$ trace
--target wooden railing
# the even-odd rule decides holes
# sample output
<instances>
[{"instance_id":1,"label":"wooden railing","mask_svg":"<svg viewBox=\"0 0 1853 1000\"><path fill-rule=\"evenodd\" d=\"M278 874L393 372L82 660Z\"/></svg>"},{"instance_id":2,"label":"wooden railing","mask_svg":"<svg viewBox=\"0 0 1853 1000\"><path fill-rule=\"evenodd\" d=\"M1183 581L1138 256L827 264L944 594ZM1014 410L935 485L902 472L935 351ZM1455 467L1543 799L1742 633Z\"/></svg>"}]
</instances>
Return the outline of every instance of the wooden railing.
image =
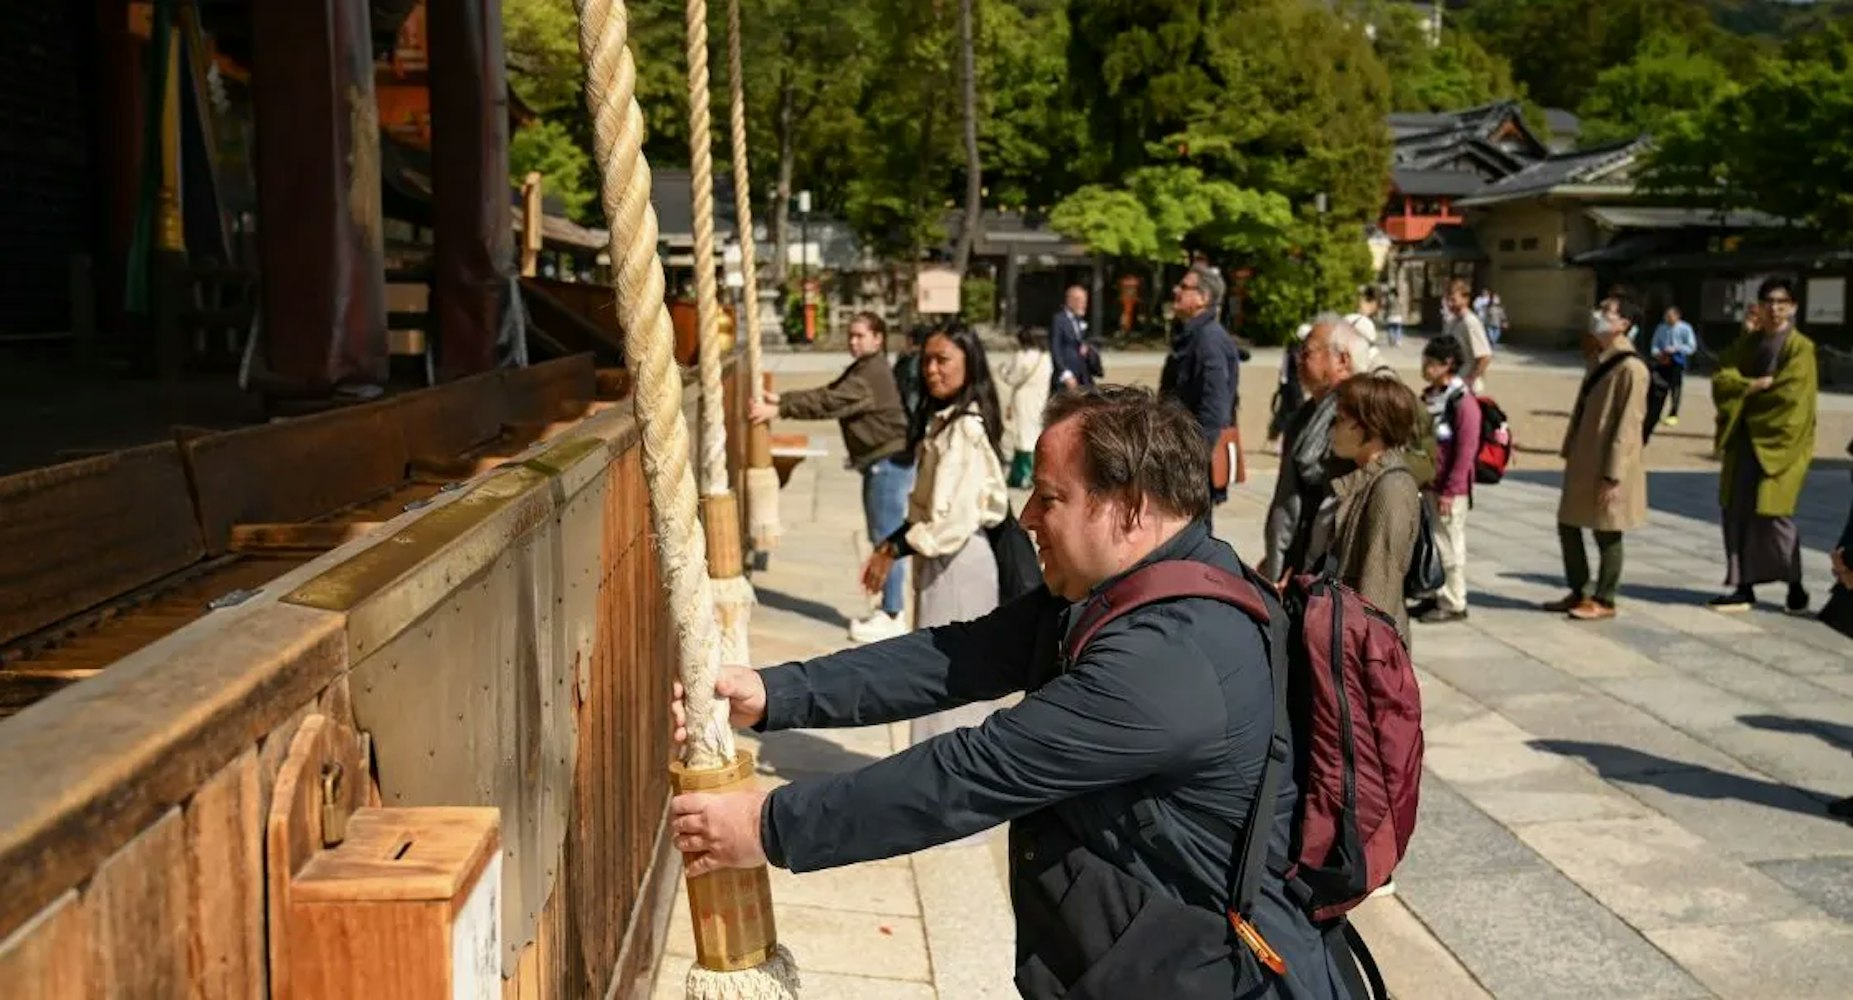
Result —
<instances>
[{"instance_id":1,"label":"wooden railing","mask_svg":"<svg viewBox=\"0 0 1853 1000\"><path fill-rule=\"evenodd\" d=\"M380 796L385 805L487 804L502 808L505 995L512 997L599 997L640 993L659 953L680 863L663 835L673 642L656 570L636 425L626 402L575 422L496 467L263 585L256 598L210 613L0 723L0 994L40 997L253 997L268 990L263 826L276 773L292 734L310 713L326 714L370 734ZM740 396L730 367L729 402Z\"/></svg>"}]
</instances>

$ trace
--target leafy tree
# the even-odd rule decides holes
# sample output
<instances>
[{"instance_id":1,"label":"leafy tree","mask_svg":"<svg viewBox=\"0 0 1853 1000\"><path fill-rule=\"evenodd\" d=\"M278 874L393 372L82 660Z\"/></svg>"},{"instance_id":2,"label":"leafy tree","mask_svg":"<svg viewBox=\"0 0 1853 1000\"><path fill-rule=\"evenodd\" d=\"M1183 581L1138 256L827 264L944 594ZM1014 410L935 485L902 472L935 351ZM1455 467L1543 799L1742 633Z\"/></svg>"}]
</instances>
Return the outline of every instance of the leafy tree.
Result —
<instances>
[{"instance_id":1,"label":"leafy tree","mask_svg":"<svg viewBox=\"0 0 1853 1000\"><path fill-rule=\"evenodd\" d=\"M503 0L502 9L505 48L510 83L523 102L543 115L574 111L583 107L583 67L579 50L577 18L572 0Z\"/></svg>"},{"instance_id":2,"label":"leafy tree","mask_svg":"<svg viewBox=\"0 0 1853 1000\"><path fill-rule=\"evenodd\" d=\"M1391 85L1391 110L1411 112L1455 110L1515 97L1520 93L1507 60L1490 53L1471 36L1451 27L1444 27L1438 44L1431 40L1429 20L1416 9L1401 3L1377 2L1367 10L1375 30L1374 45L1387 70Z\"/></svg>"},{"instance_id":3,"label":"leafy tree","mask_svg":"<svg viewBox=\"0 0 1853 1000\"><path fill-rule=\"evenodd\" d=\"M1639 41L1657 32L1686 38L1695 51L1724 52L1731 48L1705 4L1686 0L1472 0L1459 14L1459 25L1474 35L1488 50L1509 60L1514 76L1532 98L1548 107L1579 108L1603 69L1629 62Z\"/></svg>"},{"instance_id":4,"label":"leafy tree","mask_svg":"<svg viewBox=\"0 0 1853 1000\"><path fill-rule=\"evenodd\" d=\"M1163 259L1156 224L1144 203L1132 192L1119 188L1095 184L1082 187L1056 205L1049 215L1050 226L1057 231L1084 244L1094 253L1149 262Z\"/></svg>"},{"instance_id":5,"label":"leafy tree","mask_svg":"<svg viewBox=\"0 0 1853 1000\"><path fill-rule=\"evenodd\" d=\"M1230 0L1075 0L1070 5L1068 72L1076 104L1088 110L1089 154L1083 176L1096 181L1120 176L1147 161L1149 146L1184 128L1193 105L1222 97L1204 58L1209 27L1219 22L1234 5Z\"/></svg>"},{"instance_id":6,"label":"leafy tree","mask_svg":"<svg viewBox=\"0 0 1853 1000\"><path fill-rule=\"evenodd\" d=\"M958 44L961 75L961 113L965 154L966 188L963 199L963 224L954 257L954 269L962 275L968 269L971 253L980 227L983 195L981 158L978 137L979 108L977 94L976 44L974 24L974 0L959 0L958 27Z\"/></svg>"},{"instance_id":7,"label":"leafy tree","mask_svg":"<svg viewBox=\"0 0 1853 1000\"><path fill-rule=\"evenodd\" d=\"M1703 52L1695 52L1687 38L1666 33L1650 36L1631 61L1602 71L1578 110L1584 126L1584 139L1593 144L1664 132L1672 115L1704 110L1732 85L1726 66Z\"/></svg>"},{"instance_id":8,"label":"leafy tree","mask_svg":"<svg viewBox=\"0 0 1853 1000\"><path fill-rule=\"evenodd\" d=\"M1727 89L1707 110L1676 114L1648 165L1644 180L1651 189L1722 209L1752 208L1794 221L1833 241L1853 239L1853 60L1853 45L1845 34L1830 31L1825 36L1791 42L1787 57L1768 59L1742 87Z\"/></svg>"},{"instance_id":9,"label":"leafy tree","mask_svg":"<svg viewBox=\"0 0 1853 1000\"><path fill-rule=\"evenodd\" d=\"M559 200L569 217L580 220L587 220L597 195L596 190L588 188L584 182L591 165L591 159L567 127L558 121L543 119L523 126L510 137L510 170L512 182L518 187L529 171L537 171L542 175L544 190Z\"/></svg>"},{"instance_id":10,"label":"leafy tree","mask_svg":"<svg viewBox=\"0 0 1853 1000\"><path fill-rule=\"evenodd\" d=\"M989 203L1006 208L1047 208L1079 185L1079 162L1087 140L1087 117L1066 85L1069 24L1067 9L1063 0L992 1L981 6L978 48L981 111L979 133Z\"/></svg>"}]
</instances>

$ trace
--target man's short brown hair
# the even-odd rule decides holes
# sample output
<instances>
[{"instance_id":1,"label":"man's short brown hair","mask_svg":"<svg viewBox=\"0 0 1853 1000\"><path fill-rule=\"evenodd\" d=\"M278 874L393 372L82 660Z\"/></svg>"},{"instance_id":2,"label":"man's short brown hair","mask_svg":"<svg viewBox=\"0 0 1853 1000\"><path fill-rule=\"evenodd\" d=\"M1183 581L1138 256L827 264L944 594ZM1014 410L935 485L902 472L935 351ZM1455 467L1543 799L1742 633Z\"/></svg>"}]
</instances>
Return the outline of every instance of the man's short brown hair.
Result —
<instances>
[{"instance_id":1,"label":"man's short brown hair","mask_svg":"<svg viewBox=\"0 0 1853 1000\"><path fill-rule=\"evenodd\" d=\"M1380 378L1367 373L1348 378L1337 390L1336 413L1357 423L1367 440L1377 440L1391 449L1409 446L1413 438L1418 416L1418 402L1413 392L1398 379Z\"/></svg>"},{"instance_id":2,"label":"man's short brown hair","mask_svg":"<svg viewBox=\"0 0 1853 1000\"><path fill-rule=\"evenodd\" d=\"M1472 298L1472 287L1470 282L1465 279L1456 278L1450 281L1448 288L1449 295L1460 295L1468 298Z\"/></svg>"},{"instance_id":3,"label":"man's short brown hair","mask_svg":"<svg viewBox=\"0 0 1853 1000\"><path fill-rule=\"evenodd\" d=\"M1071 419L1079 422L1084 479L1093 495L1119 498L1136 507L1142 497L1171 515L1192 518L1206 516L1210 511L1208 446L1194 417L1175 402L1163 400L1146 388L1111 385L1055 395L1044 412L1045 429Z\"/></svg>"}]
</instances>

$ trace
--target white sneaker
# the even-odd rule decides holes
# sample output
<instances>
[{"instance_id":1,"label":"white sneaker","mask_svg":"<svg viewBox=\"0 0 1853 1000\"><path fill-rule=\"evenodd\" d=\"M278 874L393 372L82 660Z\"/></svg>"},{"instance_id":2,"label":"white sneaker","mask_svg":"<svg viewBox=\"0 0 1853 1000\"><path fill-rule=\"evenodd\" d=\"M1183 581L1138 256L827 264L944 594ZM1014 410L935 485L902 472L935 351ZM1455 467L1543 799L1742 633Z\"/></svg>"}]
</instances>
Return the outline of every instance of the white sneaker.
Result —
<instances>
[{"instance_id":1,"label":"white sneaker","mask_svg":"<svg viewBox=\"0 0 1853 1000\"><path fill-rule=\"evenodd\" d=\"M879 611L866 618L852 622L848 631L849 638L854 641L865 643L877 642L903 635L909 631L903 619L905 612L892 615Z\"/></svg>"},{"instance_id":2,"label":"white sneaker","mask_svg":"<svg viewBox=\"0 0 1853 1000\"><path fill-rule=\"evenodd\" d=\"M1396 895L1396 885L1394 880L1392 879L1369 894L1368 898L1376 898Z\"/></svg>"}]
</instances>

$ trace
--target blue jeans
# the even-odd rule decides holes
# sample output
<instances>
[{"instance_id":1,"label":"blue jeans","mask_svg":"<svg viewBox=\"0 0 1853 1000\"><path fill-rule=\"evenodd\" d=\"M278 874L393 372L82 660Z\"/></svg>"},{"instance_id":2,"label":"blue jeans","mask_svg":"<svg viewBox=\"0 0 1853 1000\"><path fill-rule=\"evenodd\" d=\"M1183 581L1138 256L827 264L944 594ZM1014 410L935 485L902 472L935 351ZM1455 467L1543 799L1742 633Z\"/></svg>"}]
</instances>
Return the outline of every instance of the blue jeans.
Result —
<instances>
[{"instance_id":1,"label":"blue jeans","mask_svg":"<svg viewBox=\"0 0 1853 1000\"><path fill-rule=\"evenodd\" d=\"M1487 325L1486 331L1489 342L1496 345L1500 343L1503 333L1503 327L1494 325Z\"/></svg>"},{"instance_id":2,"label":"blue jeans","mask_svg":"<svg viewBox=\"0 0 1853 1000\"><path fill-rule=\"evenodd\" d=\"M910 465L897 464L892 458L883 458L862 471L862 504L871 544L879 544L900 527L906 519L907 502L915 480L915 469ZM902 612L905 607L904 585L906 558L897 560L885 579L882 595L882 610L890 616Z\"/></svg>"}]
</instances>

